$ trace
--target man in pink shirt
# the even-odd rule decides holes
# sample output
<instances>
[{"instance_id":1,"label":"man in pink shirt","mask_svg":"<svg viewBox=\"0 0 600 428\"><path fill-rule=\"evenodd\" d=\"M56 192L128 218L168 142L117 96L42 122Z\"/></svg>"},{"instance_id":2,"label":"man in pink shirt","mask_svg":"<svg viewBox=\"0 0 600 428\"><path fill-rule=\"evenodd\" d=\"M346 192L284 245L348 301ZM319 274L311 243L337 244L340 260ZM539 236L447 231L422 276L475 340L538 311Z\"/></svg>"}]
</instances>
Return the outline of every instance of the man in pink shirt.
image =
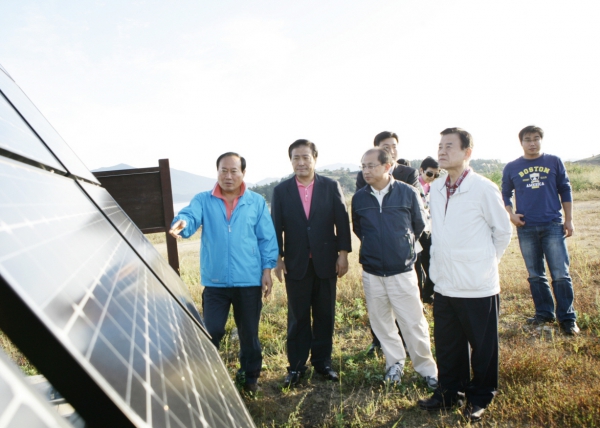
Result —
<instances>
[{"instance_id":1,"label":"man in pink shirt","mask_svg":"<svg viewBox=\"0 0 600 428\"><path fill-rule=\"evenodd\" d=\"M351 239L348 213L341 187L337 181L315 174L315 166L318 153L315 144L307 140L296 140L289 148L288 152L295 175L274 188L271 211L279 247L279 256L275 273L279 280L283 281L282 271L285 276L286 291L288 296L288 329L287 336L288 372L283 385L289 387L298 383L307 369L306 363L310 352L312 366L327 379L338 382L339 377L332 367L331 356L335 315L336 281L348 271L347 253L351 251Z\"/></svg>"}]
</instances>

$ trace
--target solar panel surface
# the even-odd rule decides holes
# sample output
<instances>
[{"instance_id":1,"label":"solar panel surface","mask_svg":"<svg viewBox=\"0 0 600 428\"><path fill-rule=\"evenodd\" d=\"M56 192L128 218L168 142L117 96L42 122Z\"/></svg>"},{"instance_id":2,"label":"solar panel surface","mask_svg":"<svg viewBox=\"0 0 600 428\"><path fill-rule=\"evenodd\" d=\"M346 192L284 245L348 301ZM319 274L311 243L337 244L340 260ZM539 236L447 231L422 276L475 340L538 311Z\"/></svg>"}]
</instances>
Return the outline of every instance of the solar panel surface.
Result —
<instances>
[{"instance_id":1,"label":"solar panel surface","mask_svg":"<svg viewBox=\"0 0 600 428\"><path fill-rule=\"evenodd\" d=\"M40 163L59 171L66 172L65 168L61 165L39 138L15 110L2 94L0 94L0 148Z\"/></svg>"},{"instance_id":2,"label":"solar panel surface","mask_svg":"<svg viewBox=\"0 0 600 428\"><path fill-rule=\"evenodd\" d=\"M0 70L0 90L6 98L15 108L37 134L44 143L70 174L77 176L94 183L98 183L97 179L85 166L77 156L65 142L13 80L2 70Z\"/></svg>"},{"instance_id":3,"label":"solar panel surface","mask_svg":"<svg viewBox=\"0 0 600 428\"><path fill-rule=\"evenodd\" d=\"M25 381L24 377L4 353L0 350L0 428L15 427L40 428L64 428L72 426L45 402L43 397L29 385Z\"/></svg>"},{"instance_id":4,"label":"solar panel surface","mask_svg":"<svg viewBox=\"0 0 600 428\"><path fill-rule=\"evenodd\" d=\"M133 248L148 265L151 270L158 276L159 280L170 289L172 293L197 320L202 323L201 318L196 308L188 288L151 243L146 239L141 231L137 228L133 222L119 206L111 195L103 188L83 182L79 182L83 189L103 212L129 243Z\"/></svg>"}]
</instances>

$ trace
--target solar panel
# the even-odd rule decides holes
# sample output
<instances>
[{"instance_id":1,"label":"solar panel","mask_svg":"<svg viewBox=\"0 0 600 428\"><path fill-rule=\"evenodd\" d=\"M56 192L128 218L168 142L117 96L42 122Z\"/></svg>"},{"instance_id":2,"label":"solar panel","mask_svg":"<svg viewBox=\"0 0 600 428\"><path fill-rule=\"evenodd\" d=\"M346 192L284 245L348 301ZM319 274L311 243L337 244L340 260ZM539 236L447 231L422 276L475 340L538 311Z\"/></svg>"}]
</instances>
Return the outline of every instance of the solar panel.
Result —
<instances>
[{"instance_id":1,"label":"solar panel","mask_svg":"<svg viewBox=\"0 0 600 428\"><path fill-rule=\"evenodd\" d=\"M0 95L0 148L7 151L36 162L56 170L66 173L65 169L57 160L11 105L1 93Z\"/></svg>"},{"instance_id":2,"label":"solar panel","mask_svg":"<svg viewBox=\"0 0 600 428\"><path fill-rule=\"evenodd\" d=\"M225 427L253 427L253 422L216 350L205 332L187 287L103 188L78 179L96 180L11 79L0 69L0 198L0 327L90 425L104 426ZM2 401L14 400L14 391L5 395L6 388L0 391L0 422L11 418L1 410ZM57 166L66 165L68 176L46 171L53 158Z\"/></svg>"},{"instance_id":3,"label":"solar panel","mask_svg":"<svg viewBox=\"0 0 600 428\"><path fill-rule=\"evenodd\" d=\"M135 250L148 265L151 270L158 276L159 280L171 290L173 295L180 300L183 305L198 321L202 323L201 318L196 308L188 288L185 284L156 249L145 237L123 210L119 206L112 196L103 188L83 182L79 182L83 189L92 199Z\"/></svg>"},{"instance_id":4,"label":"solar panel","mask_svg":"<svg viewBox=\"0 0 600 428\"><path fill-rule=\"evenodd\" d=\"M11 427L44 428L64 428L72 426L55 411L51 408L41 395L25 382L24 377L4 353L0 351L0 428Z\"/></svg>"},{"instance_id":5,"label":"solar panel","mask_svg":"<svg viewBox=\"0 0 600 428\"><path fill-rule=\"evenodd\" d=\"M97 180L65 142L13 80L2 70L0 70L0 90L7 99L27 122L53 154L70 174L82 178L91 182L98 183Z\"/></svg>"}]
</instances>

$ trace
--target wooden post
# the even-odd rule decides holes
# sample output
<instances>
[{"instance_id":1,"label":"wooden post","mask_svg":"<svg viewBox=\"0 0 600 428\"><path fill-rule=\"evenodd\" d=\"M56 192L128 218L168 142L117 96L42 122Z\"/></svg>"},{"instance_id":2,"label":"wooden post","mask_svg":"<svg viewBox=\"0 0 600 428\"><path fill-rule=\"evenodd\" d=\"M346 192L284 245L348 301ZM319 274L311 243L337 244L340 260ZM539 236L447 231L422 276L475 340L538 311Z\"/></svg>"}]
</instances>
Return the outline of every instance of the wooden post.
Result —
<instances>
[{"instance_id":1,"label":"wooden post","mask_svg":"<svg viewBox=\"0 0 600 428\"><path fill-rule=\"evenodd\" d=\"M180 276L178 255L177 240L168 233L172 221L174 217L174 210L169 163L168 159L159 159L160 180L161 184L165 227L166 242L169 264Z\"/></svg>"}]
</instances>

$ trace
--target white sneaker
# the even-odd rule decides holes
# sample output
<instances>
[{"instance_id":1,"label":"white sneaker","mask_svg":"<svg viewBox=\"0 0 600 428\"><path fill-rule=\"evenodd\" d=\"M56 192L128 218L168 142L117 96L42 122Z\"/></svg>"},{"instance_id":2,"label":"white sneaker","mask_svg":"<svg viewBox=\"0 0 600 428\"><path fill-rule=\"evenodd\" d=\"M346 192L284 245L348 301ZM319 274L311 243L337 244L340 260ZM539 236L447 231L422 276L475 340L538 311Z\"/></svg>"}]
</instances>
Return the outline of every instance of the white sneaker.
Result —
<instances>
[{"instance_id":1,"label":"white sneaker","mask_svg":"<svg viewBox=\"0 0 600 428\"><path fill-rule=\"evenodd\" d=\"M426 383L428 388L431 390L433 390L437 389L438 385L438 381L437 377L429 376L425 376L424 379Z\"/></svg>"},{"instance_id":2,"label":"white sneaker","mask_svg":"<svg viewBox=\"0 0 600 428\"><path fill-rule=\"evenodd\" d=\"M384 380L386 382L395 383L399 383L401 382L401 378L403 374L403 365L401 362L397 362L388 369L385 375Z\"/></svg>"}]
</instances>

